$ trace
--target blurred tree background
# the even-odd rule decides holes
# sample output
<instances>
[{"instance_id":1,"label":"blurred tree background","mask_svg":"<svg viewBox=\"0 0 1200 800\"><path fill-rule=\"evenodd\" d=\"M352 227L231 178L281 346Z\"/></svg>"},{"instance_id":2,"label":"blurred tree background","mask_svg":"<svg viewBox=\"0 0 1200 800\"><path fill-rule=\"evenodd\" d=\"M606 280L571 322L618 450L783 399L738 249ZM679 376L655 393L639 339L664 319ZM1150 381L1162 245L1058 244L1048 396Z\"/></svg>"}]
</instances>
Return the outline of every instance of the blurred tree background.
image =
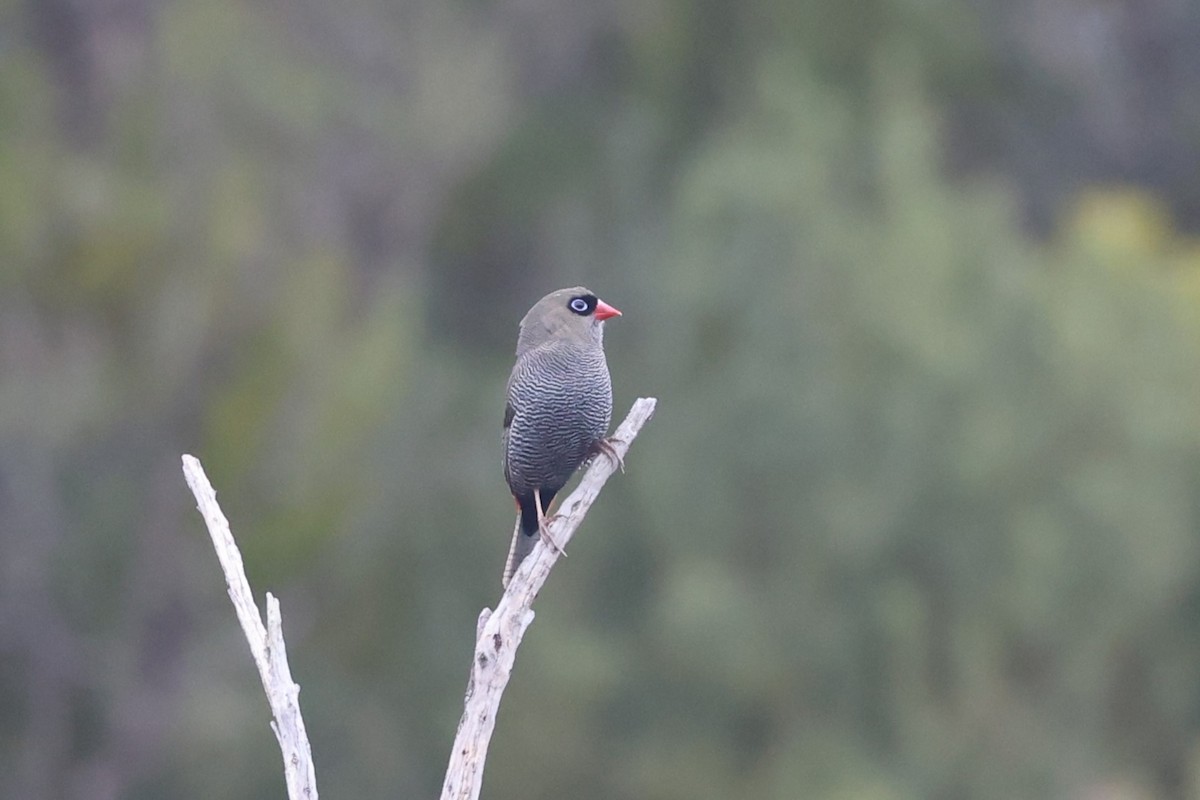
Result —
<instances>
[{"instance_id":1,"label":"blurred tree background","mask_svg":"<svg viewBox=\"0 0 1200 800\"><path fill-rule=\"evenodd\" d=\"M546 589L501 712L483 797L629 800L1067 798L1200 798L1200 4L1184 0L798 0L601 2L372 0L0 0L0 796L23 800L283 797L283 779L264 699L178 463L182 451L201 457L233 522L254 588L279 594L324 797L435 797L459 713L478 609L495 601L512 518L498 461L501 399L520 315L548 289L584 282L626 313L607 330L618 419L636 395L660 396L659 409Z\"/></svg>"}]
</instances>

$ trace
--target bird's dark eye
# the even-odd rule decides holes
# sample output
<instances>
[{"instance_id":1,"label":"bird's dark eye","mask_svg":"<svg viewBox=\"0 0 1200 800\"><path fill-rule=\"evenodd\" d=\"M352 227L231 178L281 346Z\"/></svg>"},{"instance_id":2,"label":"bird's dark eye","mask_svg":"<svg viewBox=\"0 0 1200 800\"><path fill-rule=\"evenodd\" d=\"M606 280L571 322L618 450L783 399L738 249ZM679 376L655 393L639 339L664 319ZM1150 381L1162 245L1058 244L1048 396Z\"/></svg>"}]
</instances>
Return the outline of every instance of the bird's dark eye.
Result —
<instances>
[{"instance_id":1,"label":"bird's dark eye","mask_svg":"<svg viewBox=\"0 0 1200 800\"><path fill-rule=\"evenodd\" d=\"M595 308L596 298L589 296L579 296L572 299L568 305L571 310L576 313L582 315L586 315L592 312Z\"/></svg>"}]
</instances>

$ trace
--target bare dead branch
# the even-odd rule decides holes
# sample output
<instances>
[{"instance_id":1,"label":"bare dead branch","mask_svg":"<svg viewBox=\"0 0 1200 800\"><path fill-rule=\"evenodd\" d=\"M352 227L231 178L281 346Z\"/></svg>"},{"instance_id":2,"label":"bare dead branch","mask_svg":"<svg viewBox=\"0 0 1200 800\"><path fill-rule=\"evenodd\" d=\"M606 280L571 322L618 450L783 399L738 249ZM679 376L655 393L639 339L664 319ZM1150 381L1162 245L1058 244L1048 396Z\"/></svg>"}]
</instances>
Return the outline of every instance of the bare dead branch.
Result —
<instances>
[{"instance_id":1,"label":"bare dead branch","mask_svg":"<svg viewBox=\"0 0 1200 800\"><path fill-rule=\"evenodd\" d=\"M478 800L483 768L499 705L514 663L516 650L534 617L531 606L561 553L538 542L511 580L495 611L482 609L477 625L477 638L464 707L443 787L442 800ZM226 578L229 594L256 664L274 717L271 725L281 746L290 800L318 800L312 756L298 702L299 688L289 674L278 600L268 592L265 627L245 574L242 559L212 488L197 458L183 455L183 470L206 524ZM576 489L563 501L558 515L551 523L551 537L563 547L570 541L607 479L621 465L631 443L654 412L655 398L639 398L610 441L612 448L595 458Z\"/></svg>"},{"instance_id":2,"label":"bare dead branch","mask_svg":"<svg viewBox=\"0 0 1200 800\"><path fill-rule=\"evenodd\" d=\"M230 530L228 522L216 500L216 495L198 460L190 455L182 455L185 478L195 497L211 537L227 583L229 594L258 670L274 718L271 725L282 751L289 800L317 800L318 796L310 746L298 703L299 687L292 679L287 661L279 603L270 593L266 594L266 626L255 602L244 570L242 558Z\"/></svg>"},{"instance_id":3,"label":"bare dead branch","mask_svg":"<svg viewBox=\"0 0 1200 800\"><path fill-rule=\"evenodd\" d=\"M559 552L539 541L514 575L494 612L484 608L480 615L463 716L460 721L441 795L442 800L478 800L485 759L502 695L510 677L517 649L534 616L531 606L559 556ZM596 457L577 488L562 502L558 515L551 524L550 532L554 541L565 548L606 481L619 466L633 440L653 414L656 403L655 398L639 398L610 441L616 458L603 454Z\"/></svg>"}]
</instances>

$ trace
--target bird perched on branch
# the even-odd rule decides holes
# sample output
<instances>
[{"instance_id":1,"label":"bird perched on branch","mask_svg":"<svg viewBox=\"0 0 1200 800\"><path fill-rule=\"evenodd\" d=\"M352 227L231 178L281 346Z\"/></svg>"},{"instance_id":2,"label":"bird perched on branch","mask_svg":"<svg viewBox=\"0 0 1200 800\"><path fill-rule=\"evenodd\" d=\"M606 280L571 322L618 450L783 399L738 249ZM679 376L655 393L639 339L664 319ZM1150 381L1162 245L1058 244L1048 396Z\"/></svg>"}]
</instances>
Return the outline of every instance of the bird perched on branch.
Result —
<instances>
[{"instance_id":1,"label":"bird perched on branch","mask_svg":"<svg viewBox=\"0 0 1200 800\"><path fill-rule=\"evenodd\" d=\"M612 412L611 382L603 349L603 322L622 313L582 286L554 291L537 302L521 321L514 366L508 382L503 434L505 478L517 504L518 516L502 582L506 587L521 562L532 550L539 534L557 549L546 528L547 511L553 499L584 461L599 451L612 452L605 439Z\"/></svg>"}]
</instances>

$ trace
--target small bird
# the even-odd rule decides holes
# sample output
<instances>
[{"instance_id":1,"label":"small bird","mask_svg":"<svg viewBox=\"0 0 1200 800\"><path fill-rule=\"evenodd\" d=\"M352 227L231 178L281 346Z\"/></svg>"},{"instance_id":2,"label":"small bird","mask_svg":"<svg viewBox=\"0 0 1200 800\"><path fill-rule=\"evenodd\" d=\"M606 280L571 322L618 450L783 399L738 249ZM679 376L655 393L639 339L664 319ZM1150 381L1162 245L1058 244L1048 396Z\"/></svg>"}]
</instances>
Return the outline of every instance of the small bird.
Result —
<instances>
[{"instance_id":1,"label":"small bird","mask_svg":"<svg viewBox=\"0 0 1200 800\"><path fill-rule=\"evenodd\" d=\"M552 500L584 461L599 451L612 451L605 439L612 413L611 383L603 348L603 322L622 313L582 286L554 291L537 302L521 320L514 366L507 385L507 401L503 420L504 476L516 502L518 514L503 578L505 588L523 559L531 552L539 534L559 550L547 532L546 513Z\"/></svg>"}]
</instances>

